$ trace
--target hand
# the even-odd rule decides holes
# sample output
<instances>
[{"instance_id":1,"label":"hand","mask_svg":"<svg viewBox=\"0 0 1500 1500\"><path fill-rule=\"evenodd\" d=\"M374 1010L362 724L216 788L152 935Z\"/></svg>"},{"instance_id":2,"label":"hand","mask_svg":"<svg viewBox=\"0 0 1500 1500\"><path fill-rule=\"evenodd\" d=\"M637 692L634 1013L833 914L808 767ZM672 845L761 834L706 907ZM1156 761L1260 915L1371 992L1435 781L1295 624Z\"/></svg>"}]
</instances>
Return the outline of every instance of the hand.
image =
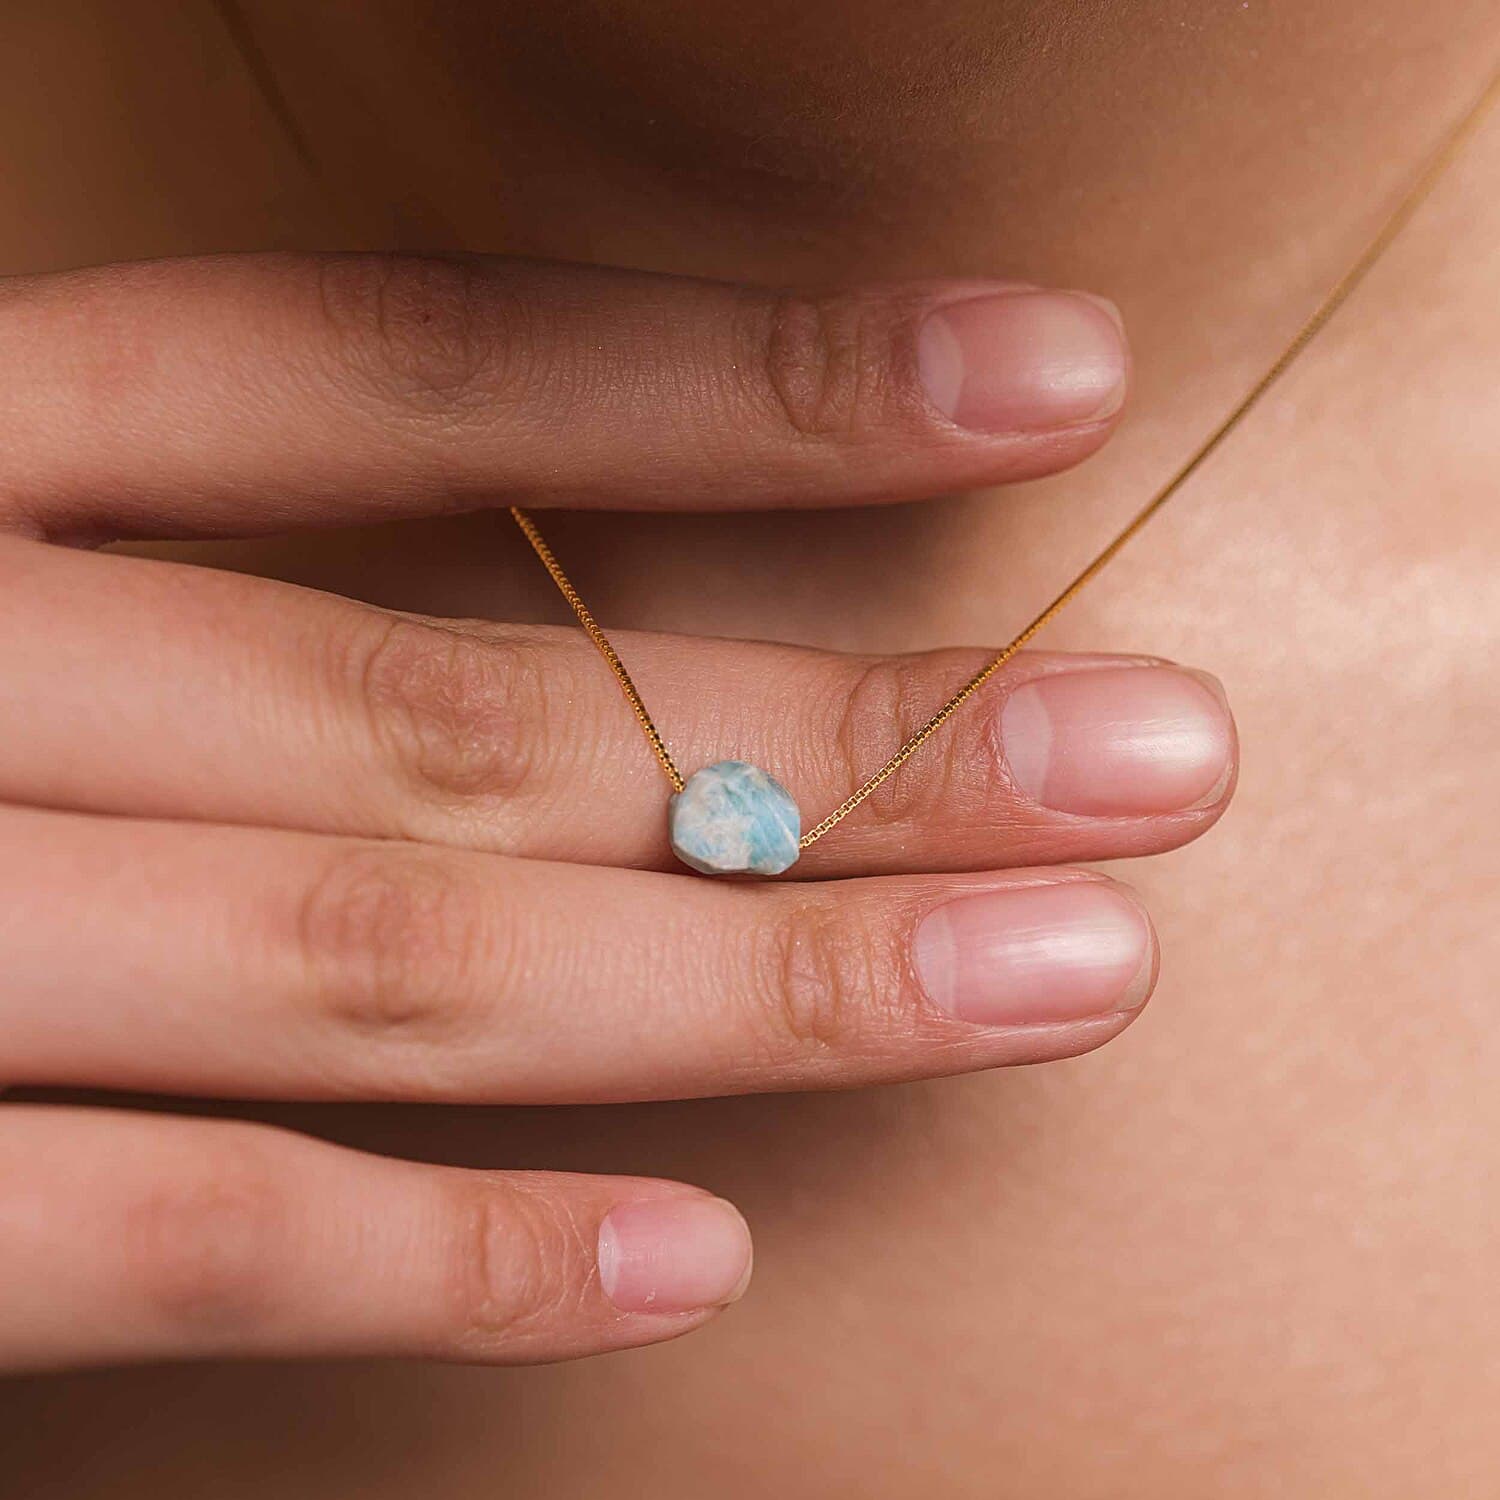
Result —
<instances>
[{"instance_id":1,"label":"hand","mask_svg":"<svg viewBox=\"0 0 1500 1500\"><path fill-rule=\"evenodd\" d=\"M885 288L810 300L674 278L510 262L258 257L136 266L0 284L0 525L0 968L4 1082L247 1097L565 1103L848 1086L1071 1056L1118 1035L1147 1000L1157 961L1149 920L1123 886L1058 862L1154 853L1196 837L1222 813L1234 771L1233 727L1211 678L1143 658L1024 655L796 869L797 882L719 883L675 870L665 840L666 787L609 675L580 631L416 618L273 582L73 547L113 538L255 533L495 505L800 507L904 499L1042 474L1081 459L1107 438L1126 380L1123 338L1107 304L973 282ZM546 1360L662 1340L698 1326L745 1287L751 1250L743 1220L717 1197L672 1182L542 1173L468 1172L379 1159L257 1125L10 1103L0 1109L0 1367L180 1356L405 1354L502 1361ZM733 753L773 770L814 818L836 804L985 657L982 651L855 659L781 646L620 634L618 644L685 771Z\"/></svg>"}]
</instances>

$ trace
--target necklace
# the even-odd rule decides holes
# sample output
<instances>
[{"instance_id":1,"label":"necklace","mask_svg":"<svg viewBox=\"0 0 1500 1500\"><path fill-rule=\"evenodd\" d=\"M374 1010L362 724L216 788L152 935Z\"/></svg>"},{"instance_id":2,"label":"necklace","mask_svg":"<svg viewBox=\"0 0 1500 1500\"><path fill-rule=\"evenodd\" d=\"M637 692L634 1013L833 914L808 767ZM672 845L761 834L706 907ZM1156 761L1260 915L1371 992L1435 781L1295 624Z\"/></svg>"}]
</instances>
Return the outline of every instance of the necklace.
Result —
<instances>
[{"instance_id":1,"label":"necklace","mask_svg":"<svg viewBox=\"0 0 1500 1500\"><path fill-rule=\"evenodd\" d=\"M791 867L803 851L838 825L938 732L945 723L1079 594L1186 484L1233 433L1350 297L1424 202L1500 94L1499 71L1426 162L1415 181L1358 258L1328 292L1273 363L1165 483L1043 610L928 718L895 752L840 804L806 832L801 831L801 813L791 793L766 771L741 760L723 760L683 777L621 659L562 568L530 516L522 508L511 506L512 516L615 677L671 787L668 816L671 845L681 862L703 873L777 875Z\"/></svg>"}]
</instances>

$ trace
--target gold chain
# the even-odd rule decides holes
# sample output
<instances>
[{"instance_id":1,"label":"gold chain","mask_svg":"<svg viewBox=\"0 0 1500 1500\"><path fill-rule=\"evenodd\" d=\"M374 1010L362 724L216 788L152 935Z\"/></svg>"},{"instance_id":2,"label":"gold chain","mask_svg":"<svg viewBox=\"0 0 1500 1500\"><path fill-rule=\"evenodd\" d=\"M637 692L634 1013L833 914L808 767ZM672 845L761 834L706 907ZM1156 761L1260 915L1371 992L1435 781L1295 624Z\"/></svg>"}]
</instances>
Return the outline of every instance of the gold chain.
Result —
<instances>
[{"instance_id":1,"label":"gold chain","mask_svg":"<svg viewBox=\"0 0 1500 1500\"><path fill-rule=\"evenodd\" d=\"M1499 71L1424 166L1417 179L1358 258L1321 301L1279 356L1155 495L1030 623L952 695L886 762L834 810L801 837L798 847L806 849L841 822L921 748L949 718L1065 608L1185 485L1229 437L1344 304L1419 209L1500 94ZM583 627L609 665L674 791L680 792L686 784L621 660L525 510L512 506L510 512Z\"/></svg>"},{"instance_id":2,"label":"gold chain","mask_svg":"<svg viewBox=\"0 0 1500 1500\"><path fill-rule=\"evenodd\" d=\"M568 578L532 520L521 508L512 506L511 513L584 629L613 672L658 761L675 791L682 792L685 783L627 670L607 637Z\"/></svg>"}]
</instances>

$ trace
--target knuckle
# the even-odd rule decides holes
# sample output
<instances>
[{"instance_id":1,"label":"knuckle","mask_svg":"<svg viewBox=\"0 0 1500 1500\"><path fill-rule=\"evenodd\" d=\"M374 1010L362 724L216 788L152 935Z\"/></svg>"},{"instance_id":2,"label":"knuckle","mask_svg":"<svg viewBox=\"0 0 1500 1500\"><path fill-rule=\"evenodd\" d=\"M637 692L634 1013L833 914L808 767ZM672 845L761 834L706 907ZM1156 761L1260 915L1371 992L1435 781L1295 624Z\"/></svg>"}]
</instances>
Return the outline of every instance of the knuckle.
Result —
<instances>
[{"instance_id":1,"label":"knuckle","mask_svg":"<svg viewBox=\"0 0 1500 1500\"><path fill-rule=\"evenodd\" d=\"M836 907L822 901L799 901L770 929L759 961L756 1010L768 1032L768 1049L773 1056L785 1056L789 1047L794 1058L831 1053L847 1056L857 1052L881 1029L881 1018L902 992L902 971L894 948L873 929L855 904Z\"/></svg>"},{"instance_id":2,"label":"knuckle","mask_svg":"<svg viewBox=\"0 0 1500 1500\"><path fill-rule=\"evenodd\" d=\"M838 702L837 720L828 743L837 763L830 768L832 778L854 790L888 759L894 746L902 744L930 718L942 701L928 657L898 656L872 660L864 666ZM864 817L876 832L930 819L949 802L952 778L965 753L951 737L940 746L928 745L919 757L900 766L865 800Z\"/></svg>"},{"instance_id":3,"label":"knuckle","mask_svg":"<svg viewBox=\"0 0 1500 1500\"><path fill-rule=\"evenodd\" d=\"M548 1191L517 1185L515 1180L481 1176L477 1179L459 1178L452 1205L450 1298L448 1340L454 1347L474 1353L522 1344L582 1315L590 1283L592 1254L586 1234L564 1202Z\"/></svg>"},{"instance_id":4,"label":"knuckle","mask_svg":"<svg viewBox=\"0 0 1500 1500\"><path fill-rule=\"evenodd\" d=\"M421 420L462 421L502 391L508 376L522 366L529 346L523 303L505 295L501 283L464 258L366 254L328 257L318 264L317 287L320 305L342 372L386 409Z\"/></svg>"},{"instance_id":5,"label":"knuckle","mask_svg":"<svg viewBox=\"0 0 1500 1500\"><path fill-rule=\"evenodd\" d=\"M786 294L775 299L770 306L763 338L765 375L780 414L797 436L859 439L889 418L898 390L889 316L880 304L856 294L809 296Z\"/></svg>"},{"instance_id":6,"label":"knuckle","mask_svg":"<svg viewBox=\"0 0 1500 1500\"><path fill-rule=\"evenodd\" d=\"M490 640L447 626L396 617L373 638L364 633L348 667L371 736L393 765L399 784L418 799L454 811L478 802L489 804L510 799L525 785L540 754L545 736L546 691L537 652L525 643Z\"/></svg>"},{"instance_id":7,"label":"knuckle","mask_svg":"<svg viewBox=\"0 0 1500 1500\"><path fill-rule=\"evenodd\" d=\"M262 1148L241 1136L178 1164L175 1171L142 1194L129 1208L123 1241L130 1289L154 1315L172 1323L211 1329L248 1326L262 1318L274 1301L280 1248L285 1244L291 1216L287 1196Z\"/></svg>"},{"instance_id":8,"label":"knuckle","mask_svg":"<svg viewBox=\"0 0 1500 1500\"><path fill-rule=\"evenodd\" d=\"M365 1040L387 1038L406 1043L454 1044L483 1023L475 1001L474 971L488 959L488 912L479 883L464 861L435 852L356 845L338 855L303 894L297 916L298 946L314 1005L319 1013Z\"/></svg>"}]
</instances>

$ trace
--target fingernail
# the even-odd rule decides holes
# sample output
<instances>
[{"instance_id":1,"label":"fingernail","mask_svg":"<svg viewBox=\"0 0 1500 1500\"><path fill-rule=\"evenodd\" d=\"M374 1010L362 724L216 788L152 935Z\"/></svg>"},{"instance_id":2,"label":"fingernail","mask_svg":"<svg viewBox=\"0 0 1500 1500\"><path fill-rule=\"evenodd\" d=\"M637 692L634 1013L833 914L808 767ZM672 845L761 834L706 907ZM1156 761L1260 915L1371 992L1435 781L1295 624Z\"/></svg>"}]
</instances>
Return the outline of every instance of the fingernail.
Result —
<instances>
[{"instance_id":1,"label":"fingernail","mask_svg":"<svg viewBox=\"0 0 1500 1500\"><path fill-rule=\"evenodd\" d=\"M1234 740L1232 718L1215 679L1172 667L1131 666L1050 673L1019 685L1005 698L999 717L1001 750L1015 786L1033 802L1058 811L1093 816L1128 816L1166 813L1196 806L1224 785L1232 767Z\"/></svg>"},{"instance_id":2,"label":"fingernail","mask_svg":"<svg viewBox=\"0 0 1500 1500\"><path fill-rule=\"evenodd\" d=\"M752 1255L750 1234L744 1219L730 1203L712 1197L675 1197L623 1203L611 1209L600 1226L597 1249L600 1278L605 1294L618 1309L630 1312L674 1313L720 1306L739 1300L749 1283Z\"/></svg>"},{"instance_id":3,"label":"fingernail","mask_svg":"<svg viewBox=\"0 0 1500 1500\"><path fill-rule=\"evenodd\" d=\"M918 979L931 1002L956 1019L988 1025L1022 1026L1084 1019L1134 1009L1146 1000L1154 966L1154 941L1146 915L1115 886L1093 881L1065 881L959 897L925 914L915 934L913 956Z\"/></svg>"},{"instance_id":4,"label":"fingernail","mask_svg":"<svg viewBox=\"0 0 1500 1500\"><path fill-rule=\"evenodd\" d=\"M991 433L1052 429L1103 419L1118 410L1124 399L1128 361L1121 321L1112 304L1091 295L1051 291L1008 291L947 304L928 313L917 334L918 371L931 404L960 427Z\"/></svg>"}]
</instances>

